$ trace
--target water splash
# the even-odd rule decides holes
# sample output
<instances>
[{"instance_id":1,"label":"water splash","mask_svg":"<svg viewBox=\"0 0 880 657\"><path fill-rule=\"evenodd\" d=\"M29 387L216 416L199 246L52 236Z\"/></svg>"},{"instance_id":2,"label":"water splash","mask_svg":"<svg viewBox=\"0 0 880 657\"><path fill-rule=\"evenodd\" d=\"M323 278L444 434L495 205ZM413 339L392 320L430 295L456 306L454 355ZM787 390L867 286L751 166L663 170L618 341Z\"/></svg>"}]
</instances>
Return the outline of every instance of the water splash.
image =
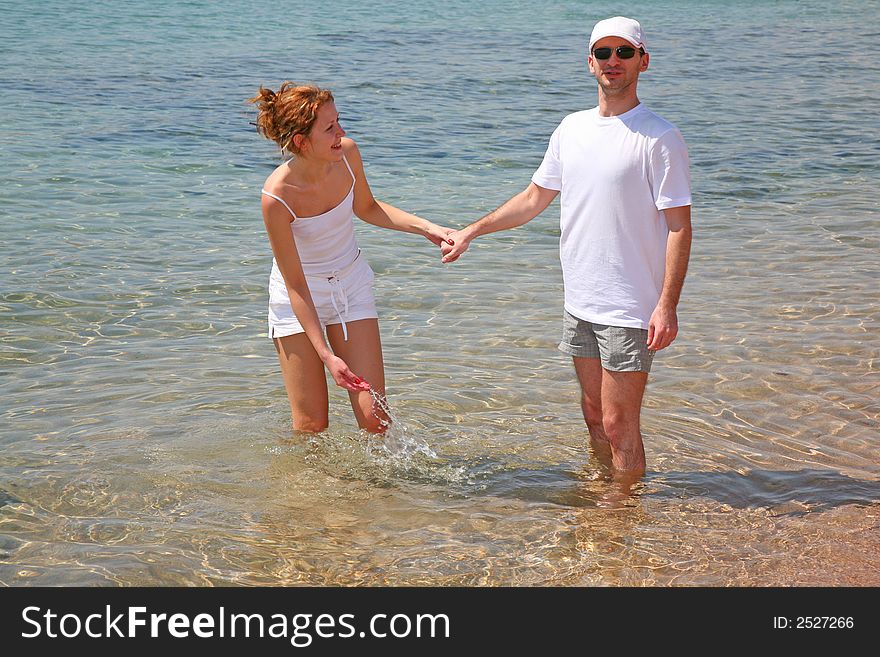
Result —
<instances>
[{"instance_id":1,"label":"water splash","mask_svg":"<svg viewBox=\"0 0 880 657\"><path fill-rule=\"evenodd\" d=\"M392 414L386 396L378 392L371 386L369 390L372 401L372 415L378 419L383 430L387 430L396 420Z\"/></svg>"},{"instance_id":2,"label":"water splash","mask_svg":"<svg viewBox=\"0 0 880 657\"><path fill-rule=\"evenodd\" d=\"M379 420L384 432L382 441L371 442L369 450L371 455L395 459L407 463L419 454L434 459L438 458L436 452L426 443L414 437L410 428L392 413L386 396L378 392L371 387L372 409L373 415Z\"/></svg>"}]
</instances>

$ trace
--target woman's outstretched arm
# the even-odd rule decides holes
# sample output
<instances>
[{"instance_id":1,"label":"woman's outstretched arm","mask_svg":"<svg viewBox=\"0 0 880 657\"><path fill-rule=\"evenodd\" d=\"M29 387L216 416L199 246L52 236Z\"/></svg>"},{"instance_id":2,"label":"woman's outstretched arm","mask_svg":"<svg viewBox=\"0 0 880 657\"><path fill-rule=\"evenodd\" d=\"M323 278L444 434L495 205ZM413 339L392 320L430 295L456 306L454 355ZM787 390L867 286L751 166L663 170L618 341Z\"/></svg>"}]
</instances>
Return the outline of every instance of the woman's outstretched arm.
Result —
<instances>
[{"instance_id":1,"label":"woman's outstretched arm","mask_svg":"<svg viewBox=\"0 0 880 657\"><path fill-rule=\"evenodd\" d=\"M355 187L354 210L357 216L368 223L381 227L421 235L437 246L448 241L447 236L453 230L439 226L421 217L406 212L374 198L366 178L362 160L358 147L352 139L343 138L343 151L355 176Z\"/></svg>"}]
</instances>

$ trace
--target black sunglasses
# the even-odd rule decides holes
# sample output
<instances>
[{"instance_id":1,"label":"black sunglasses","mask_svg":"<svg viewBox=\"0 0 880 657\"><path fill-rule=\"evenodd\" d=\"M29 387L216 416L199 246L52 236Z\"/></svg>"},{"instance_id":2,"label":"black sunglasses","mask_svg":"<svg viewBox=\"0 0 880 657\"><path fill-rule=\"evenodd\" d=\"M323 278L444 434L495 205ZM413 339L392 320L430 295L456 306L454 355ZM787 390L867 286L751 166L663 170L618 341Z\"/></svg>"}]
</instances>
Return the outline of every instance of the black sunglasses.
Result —
<instances>
[{"instance_id":1,"label":"black sunglasses","mask_svg":"<svg viewBox=\"0 0 880 657\"><path fill-rule=\"evenodd\" d=\"M612 51L616 52L619 59L630 59L636 54L636 48L629 46L619 46L615 48L607 47L596 48L591 52L595 58L601 60L605 60L611 58ZM643 50L639 47L638 52L644 54Z\"/></svg>"}]
</instances>

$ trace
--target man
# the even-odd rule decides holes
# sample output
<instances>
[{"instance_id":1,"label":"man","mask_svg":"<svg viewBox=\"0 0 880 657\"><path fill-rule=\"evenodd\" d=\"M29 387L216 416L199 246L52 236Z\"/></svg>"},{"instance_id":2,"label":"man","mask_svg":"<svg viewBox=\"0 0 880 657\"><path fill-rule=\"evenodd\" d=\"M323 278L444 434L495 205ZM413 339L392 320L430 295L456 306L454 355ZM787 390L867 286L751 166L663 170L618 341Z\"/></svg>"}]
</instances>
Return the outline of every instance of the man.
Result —
<instances>
[{"instance_id":1,"label":"man","mask_svg":"<svg viewBox=\"0 0 880 657\"><path fill-rule=\"evenodd\" d=\"M598 107L568 115L553 133L543 161L526 189L481 219L448 236L454 243L441 245L443 263L457 260L477 236L523 225L542 212L561 191L561 226L560 253L565 291L564 329L560 350L572 356L582 393L581 405L594 450L605 461L609 455L613 471L640 476L645 470L645 455L640 429L640 408L654 353L668 346L678 334L677 307L688 264L691 243L690 180L686 145L677 128L640 104L637 94L638 77L650 65L644 35L638 21L618 16L596 23L589 41L588 67L598 81Z\"/></svg>"}]
</instances>

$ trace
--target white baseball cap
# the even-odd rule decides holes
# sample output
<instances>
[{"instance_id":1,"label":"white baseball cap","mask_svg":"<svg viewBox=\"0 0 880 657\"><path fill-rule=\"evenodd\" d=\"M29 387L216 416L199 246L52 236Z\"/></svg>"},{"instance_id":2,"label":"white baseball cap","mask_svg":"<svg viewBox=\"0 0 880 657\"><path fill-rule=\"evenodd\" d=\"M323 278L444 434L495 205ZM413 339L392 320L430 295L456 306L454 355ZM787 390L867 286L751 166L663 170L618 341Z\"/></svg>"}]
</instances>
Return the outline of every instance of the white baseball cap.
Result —
<instances>
[{"instance_id":1,"label":"white baseball cap","mask_svg":"<svg viewBox=\"0 0 880 657\"><path fill-rule=\"evenodd\" d=\"M588 50L592 53L593 45L602 38L614 36L625 39L631 43L636 47L647 51L645 40L644 33L639 22L629 18L619 16L599 21L594 27L590 38Z\"/></svg>"}]
</instances>

